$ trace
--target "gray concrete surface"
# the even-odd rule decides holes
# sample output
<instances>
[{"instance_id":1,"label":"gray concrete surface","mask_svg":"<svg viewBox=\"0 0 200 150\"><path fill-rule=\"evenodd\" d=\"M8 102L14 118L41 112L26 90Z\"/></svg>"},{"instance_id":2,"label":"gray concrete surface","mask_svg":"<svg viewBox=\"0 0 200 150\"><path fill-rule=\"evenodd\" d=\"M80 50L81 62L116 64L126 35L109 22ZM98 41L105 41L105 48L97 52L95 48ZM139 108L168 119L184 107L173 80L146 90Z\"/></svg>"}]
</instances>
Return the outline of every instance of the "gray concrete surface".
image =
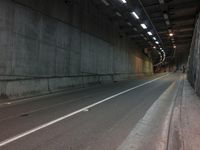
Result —
<instances>
[{"instance_id":1,"label":"gray concrete surface","mask_svg":"<svg viewBox=\"0 0 200 150\"><path fill-rule=\"evenodd\" d=\"M113 84L102 85L102 86L90 89L84 89L80 91L66 94L62 94L20 103L14 103L9 106L3 106L0 110L0 128L1 132L0 137L1 142L14 136L18 135L43 124L80 109L84 107L98 102L110 96L141 84L144 85L118 96L96 106L53 124L19 139L0 147L0 149L7 150L17 150L15 149L26 150L32 149L43 150L47 149L50 150L58 150L62 149L69 150L113 150L118 148L119 146L126 138L138 122L152 105L171 84L178 79L177 74L171 74L147 84L142 84L152 80L148 78L135 81L126 81Z\"/></svg>"},{"instance_id":2,"label":"gray concrete surface","mask_svg":"<svg viewBox=\"0 0 200 150\"><path fill-rule=\"evenodd\" d=\"M194 32L192 40L190 51L188 62L188 68L187 77L190 83L193 87L198 95L200 95L200 14L198 14L196 22Z\"/></svg>"},{"instance_id":3,"label":"gray concrete surface","mask_svg":"<svg viewBox=\"0 0 200 150\"><path fill-rule=\"evenodd\" d=\"M120 37L118 27L107 17L90 1L86 1L78 0L69 5L65 4L64 0L36 0L32 1L20 0L0 0L0 61L0 95L5 97L8 96L14 96L33 95L37 93L44 93L62 89L69 86L80 85L102 81L104 82L128 78L140 74L152 74L152 61L142 54L142 51L135 42L130 40L124 35Z\"/></svg>"},{"instance_id":4,"label":"gray concrete surface","mask_svg":"<svg viewBox=\"0 0 200 150\"><path fill-rule=\"evenodd\" d=\"M168 150L199 150L200 144L200 120L199 116L200 112L200 98L198 97L193 89L189 83L186 79L186 75L182 81L182 85L180 89L179 90L174 109L172 117L172 119L170 127L170 133L169 137Z\"/></svg>"},{"instance_id":5,"label":"gray concrete surface","mask_svg":"<svg viewBox=\"0 0 200 150\"><path fill-rule=\"evenodd\" d=\"M128 136L124 141L118 148L117 150L165 150L167 149L168 141L168 136L171 118L171 116L174 104L180 84L178 78L176 82L175 80L168 89L155 101L151 107L146 113L143 118L142 117L139 121Z\"/></svg>"}]
</instances>

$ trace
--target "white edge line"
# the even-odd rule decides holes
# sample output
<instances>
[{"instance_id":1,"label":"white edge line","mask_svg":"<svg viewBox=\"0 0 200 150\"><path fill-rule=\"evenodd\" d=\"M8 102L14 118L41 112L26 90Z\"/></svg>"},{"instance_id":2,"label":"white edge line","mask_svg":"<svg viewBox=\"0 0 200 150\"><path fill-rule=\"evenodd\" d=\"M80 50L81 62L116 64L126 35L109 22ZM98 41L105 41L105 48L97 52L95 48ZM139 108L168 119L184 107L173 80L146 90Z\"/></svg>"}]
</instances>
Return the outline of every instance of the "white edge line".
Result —
<instances>
[{"instance_id":1,"label":"white edge line","mask_svg":"<svg viewBox=\"0 0 200 150\"><path fill-rule=\"evenodd\" d=\"M140 87L153 82L170 74L167 74L165 75L152 80L136 86L121 92L106 98L100 101L93 104L87 106L78 110L61 117L51 121L39 126L29 130L25 132L12 137L0 142L0 147L1 147L17 140L30 134L47 127L51 125L61 121L72 116L77 114L85 110L96 106L102 103L118 96L123 94Z\"/></svg>"}]
</instances>

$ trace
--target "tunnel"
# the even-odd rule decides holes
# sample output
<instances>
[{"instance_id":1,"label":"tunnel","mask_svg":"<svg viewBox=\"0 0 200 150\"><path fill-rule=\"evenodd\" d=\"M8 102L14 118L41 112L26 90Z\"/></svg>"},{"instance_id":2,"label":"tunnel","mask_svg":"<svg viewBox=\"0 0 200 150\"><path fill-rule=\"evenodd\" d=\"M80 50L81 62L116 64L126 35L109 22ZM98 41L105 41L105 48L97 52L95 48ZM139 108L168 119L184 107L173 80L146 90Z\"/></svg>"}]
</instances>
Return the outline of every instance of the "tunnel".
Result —
<instances>
[{"instance_id":1,"label":"tunnel","mask_svg":"<svg viewBox=\"0 0 200 150\"><path fill-rule=\"evenodd\" d=\"M38 150L156 150L198 150L200 141L200 120L198 116L200 111L200 0L195 0L0 0L0 150L27 150L31 149Z\"/></svg>"}]
</instances>

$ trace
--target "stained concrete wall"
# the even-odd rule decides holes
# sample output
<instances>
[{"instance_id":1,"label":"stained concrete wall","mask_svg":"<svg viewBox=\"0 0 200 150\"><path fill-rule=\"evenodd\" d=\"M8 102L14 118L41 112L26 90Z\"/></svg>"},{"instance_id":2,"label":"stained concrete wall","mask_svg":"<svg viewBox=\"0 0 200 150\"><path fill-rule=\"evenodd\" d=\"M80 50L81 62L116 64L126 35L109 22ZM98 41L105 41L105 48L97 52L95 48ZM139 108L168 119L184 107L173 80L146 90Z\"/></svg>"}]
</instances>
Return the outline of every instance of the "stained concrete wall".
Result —
<instances>
[{"instance_id":1,"label":"stained concrete wall","mask_svg":"<svg viewBox=\"0 0 200 150\"><path fill-rule=\"evenodd\" d=\"M79 85L97 82L103 82L123 79L142 74L152 74L152 61L142 54L142 50L132 41L125 36L120 37L118 28L111 20L102 13L102 11L89 0L76 0L66 5L64 0L36 0L32 1L22 0L0 0L0 88L0 94L7 96L15 96L28 95L38 93L43 93L57 90L74 85Z\"/></svg>"},{"instance_id":2,"label":"stained concrete wall","mask_svg":"<svg viewBox=\"0 0 200 150\"><path fill-rule=\"evenodd\" d=\"M195 27L192 41L191 45L189 58L188 63L188 71L187 76L189 81L194 88L198 95L200 95L200 14L199 16L196 23Z\"/></svg>"}]
</instances>

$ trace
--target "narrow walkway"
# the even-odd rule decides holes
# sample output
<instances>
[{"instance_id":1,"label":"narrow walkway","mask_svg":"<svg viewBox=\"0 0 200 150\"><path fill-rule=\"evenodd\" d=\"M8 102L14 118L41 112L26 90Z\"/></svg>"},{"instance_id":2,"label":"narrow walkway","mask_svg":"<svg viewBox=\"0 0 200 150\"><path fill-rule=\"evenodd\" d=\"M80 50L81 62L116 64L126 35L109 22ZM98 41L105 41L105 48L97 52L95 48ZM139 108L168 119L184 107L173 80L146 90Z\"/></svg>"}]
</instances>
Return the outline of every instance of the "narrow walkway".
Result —
<instances>
[{"instance_id":1,"label":"narrow walkway","mask_svg":"<svg viewBox=\"0 0 200 150\"><path fill-rule=\"evenodd\" d=\"M200 148L200 116L199 118L200 112L200 99L196 94L194 90L191 86L187 80L185 75L184 79L184 83L176 100L171 123L168 150L199 150Z\"/></svg>"}]
</instances>

